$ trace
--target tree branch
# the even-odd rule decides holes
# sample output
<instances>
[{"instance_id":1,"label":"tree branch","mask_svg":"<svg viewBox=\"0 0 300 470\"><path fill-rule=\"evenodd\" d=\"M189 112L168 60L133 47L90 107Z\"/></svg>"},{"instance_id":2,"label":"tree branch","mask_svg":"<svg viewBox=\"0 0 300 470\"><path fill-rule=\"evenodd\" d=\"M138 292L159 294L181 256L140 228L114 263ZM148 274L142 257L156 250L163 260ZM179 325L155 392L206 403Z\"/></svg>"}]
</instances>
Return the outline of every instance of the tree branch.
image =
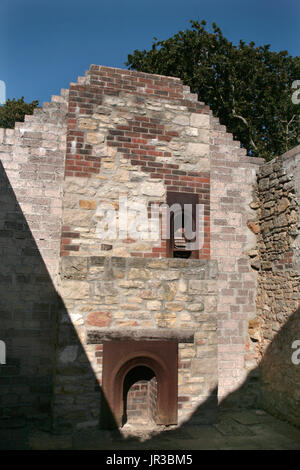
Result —
<instances>
[{"instance_id":1,"label":"tree branch","mask_svg":"<svg viewBox=\"0 0 300 470\"><path fill-rule=\"evenodd\" d=\"M242 116L237 114L234 108L232 111L232 115L237 118L241 120L247 127L249 131L249 136L251 145L257 150L257 147L252 138L250 134L250 128L248 123L246 119Z\"/></svg>"}]
</instances>

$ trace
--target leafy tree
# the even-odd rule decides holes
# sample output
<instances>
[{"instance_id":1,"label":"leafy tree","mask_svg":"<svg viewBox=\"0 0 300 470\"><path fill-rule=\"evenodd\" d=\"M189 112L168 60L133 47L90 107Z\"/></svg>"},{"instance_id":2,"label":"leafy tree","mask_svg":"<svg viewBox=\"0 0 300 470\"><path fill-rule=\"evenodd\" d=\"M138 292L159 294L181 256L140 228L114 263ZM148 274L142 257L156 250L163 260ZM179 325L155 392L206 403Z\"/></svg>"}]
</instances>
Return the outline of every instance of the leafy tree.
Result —
<instances>
[{"instance_id":1,"label":"leafy tree","mask_svg":"<svg viewBox=\"0 0 300 470\"><path fill-rule=\"evenodd\" d=\"M16 122L23 122L26 114L28 115L32 115L35 108L38 106L39 102L35 100L30 103L24 103L24 97L17 100L15 99L7 99L4 105L0 106L0 127L9 128L14 128Z\"/></svg>"},{"instance_id":2,"label":"leafy tree","mask_svg":"<svg viewBox=\"0 0 300 470\"><path fill-rule=\"evenodd\" d=\"M209 105L214 113L233 135L247 150L249 155L262 157L268 160L283 153L298 144L300 133L300 105L293 104L291 99L293 91L292 82L300 78L300 57L291 57L287 51L276 52L270 51L270 45L256 47L254 42L247 44L240 40L238 47L224 37L219 27L213 22L211 33L205 29L206 22L191 21L191 29L180 31L169 39L160 41L154 38L151 50L136 50L129 55L126 64L129 69L181 78L184 84L191 86L191 91L198 94L198 99Z\"/></svg>"}]
</instances>

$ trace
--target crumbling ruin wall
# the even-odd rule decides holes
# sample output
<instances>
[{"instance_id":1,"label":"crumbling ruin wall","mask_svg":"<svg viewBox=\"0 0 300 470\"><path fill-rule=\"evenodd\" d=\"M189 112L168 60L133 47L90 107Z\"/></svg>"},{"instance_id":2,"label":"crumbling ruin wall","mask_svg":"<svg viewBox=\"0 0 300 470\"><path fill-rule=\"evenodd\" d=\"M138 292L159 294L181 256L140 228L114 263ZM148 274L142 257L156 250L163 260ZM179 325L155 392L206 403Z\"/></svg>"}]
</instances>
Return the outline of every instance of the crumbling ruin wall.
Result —
<instances>
[{"instance_id":1,"label":"crumbling ruin wall","mask_svg":"<svg viewBox=\"0 0 300 470\"><path fill-rule=\"evenodd\" d=\"M89 328L118 330L120 339L131 330L179 330L191 328L197 332L191 344L179 343L179 418L187 418L196 410L198 405L213 396L215 410L217 402L217 329L216 325L217 263L209 264L210 240L209 179L210 157L210 109L198 101L178 79L91 65L90 71L70 88L65 179L64 190L60 293L92 367L98 383L102 385L102 344L87 344L86 337ZM166 240L160 237L155 241L148 239L148 228L141 225L139 237L132 236L104 238L98 231L104 226L102 210L109 206L119 212L119 197L127 197L129 210L135 204L143 204L147 211L152 203L166 203L167 191L195 194L204 207L204 241L198 260L167 260ZM92 397L95 382L81 379L82 370L75 370L75 365L80 359L78 353L73 356L73 376L60 363L65 356L64 351L76 351L76 340L63 333L59 337L55 399L55 412L58 420L73 420L77 409L77 418L85 413L85 423L99 419L99 401L90 399L86 406L83 397ZM61 316L60 331L66 332L66 318Z\"/></svg>"},{"instance_id":2,"label":"crumbling ruin wall","mask_svg":"<svg viewBox=\"0 0 300 470\"><path fill-rule=\"evenodd\" d=\"M300 368L291 357L295 351L292 346L295 341L300 340L300 315L299 311L300 299L299 246L299 218L300 148L299 147L263 165L259 172L257 190L253 205L257 212L257 251L252 251L251 265L259 271L257 303L257 317L249 323L249 330L252 340L256 346L256 350L261 376L261 404L267 410L298 425L300 424Z\"/></svg>"},{"instance_id":3,"label":"crumbling ruin wall","mask_svg":"<svg viewBox=\"0 0 300 470\"><path fill-rule=\"evenodd\" d=\"M88 318L99 329L112 326L120 330L142 330L150 326L157 329L191 326L198 330L193 345L179 344L179 391L181 415L189 417L203 399L227 396L244 382L252 366L247 324L255 315L255 305L257 269L250 266L249 251L255 247L255 237L247 223L253 216L252 189L261 160L247 157L246 153L212 114L178 79L92 65L90 70L65 92L11 130L1 130L1 158L5 170L2 197L6 207L1 218L1 248L4 260L1 302L2 321L0 339L6 341L9 367L0 369L4 386L1 390L2 405L11 403L10 410L41 408L49 410L52 390L52 374L55 369L55 408L58 417L83 425L99 421L102 345L86 344ZM128 197L130 203L143 203L149 208L152 203L166 203L168 191L193 194L204 207L203 244L198 260L168 260L166 240L137 240L132 237L103 240L99 235L102 221L98 203L119 209L119 194ZM124 266L116 279L108 266L114 262ZM125 288L120 282L141 282L137 296L135 287ZM176 279L164 279L165 273L173 271ZM209 274L203 280L203 262ZM92 265L97 257L102 266ZM149 279L138 278L145 271ZM134 280L130 269L137 269ZM52 356L56 347L55 364ZM129 263L141 264L135 268ZM94 277L98 268L99 279ZM219 369L217 373L217 350Z\"/></svg>"},{"instance_id":4,"label":"crumbling ruin wall","mask_svg":"<svg viewBox=\"0 0 300 470\"><path fill-rule=\"evenodd\" d=\"M95 321L106 327L107 322L120 330L127 328L140 329L147 327L162 328L182 327L182 322L191 323L195 314L186 302L188 297L197 294L205 308L198 318L215 315L217 340L213 333L201 333L201 348L197 347L197 358L204 362L214 358L217 342L219 346L219 397L223 398L245 381L249 370L248 352L248 321L255 316L256 272L250 266L248 251L255 246L255 237L246 224L252 213L250 206L257 169L262 160L246 157L246 153L212 114L208 107L198 101L178 79L92 65L90 71L70 87L69 113L63 212L61 283L61 294L97 377L101 376L101 350L85 343L86 319L91 312ZM167 260L161 263L165 268L150 269L149 274L157 282L150 290L148 302L141 291L131 288L126 296L141 299L132 303L132 310L119 300L119 281L112 276L100 281L101 289L94 292L90 260L88 275L84 272L86 261L96 256L126 263L122 258L139 258L144 267L147 259L166 259L166 242L160 239L155 241L130 237L103 240L99 234L103 221L100 208L111 207L119 211L119 196L126 196L130 204L141 203L149 207L154 202L159 204L166 203L167 191L196 194L204 207L204 244L200 254L198 274L195 266L194 282L200 282L197 292L180 292L178 286L179 278L169 282L175 285L174 302L159 294L161 269L167 269ZM211 284L211 296L205 299L205 285L201 285L201 260L211 259L218 265L218 276ZM192 391L187 397L180 392L182 409L187 414L197 406L197 400ZM67 279L64 273L64 258L71 258L76 279ZM63 415L63 375L57 375L57 390L61 404L59 414ZM182 345L179 352L183 357L192 353L186 345ZM188 379L180 386L196 390L197 386ZM186 375L195 358L186 356ZM90 299L88 307L81 305L80 295ZM61 350L72 346L65 338L60 343ZM195 300L195 313L201 304ZM135 278L136 282L146 283L144 279ZM107 295L111 288L114 292L113 296ZM80 284L86 291L80 293ZM210 212L210 200L214 211ZM79 358L74 355L73 364Z\"/></svg>"}]
</instances>

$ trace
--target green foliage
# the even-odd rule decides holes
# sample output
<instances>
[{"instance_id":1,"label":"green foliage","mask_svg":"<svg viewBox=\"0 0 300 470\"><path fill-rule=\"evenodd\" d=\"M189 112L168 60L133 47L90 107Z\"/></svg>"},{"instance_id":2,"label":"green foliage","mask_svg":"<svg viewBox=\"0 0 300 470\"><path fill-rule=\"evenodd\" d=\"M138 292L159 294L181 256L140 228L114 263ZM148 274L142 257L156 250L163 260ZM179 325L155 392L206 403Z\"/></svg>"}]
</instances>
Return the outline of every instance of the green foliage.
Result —
<instances>
[{"instance_id":1,"label":"green foliage","mask_svg":"<svg viewBox=\"0 0 300 470\"><path fill-rule=\"evenodd\" d=\"M39 102L35 100L30 103L24 103L24 97L17 100L15 99L10 100L9 98L4 105L0 106L0 127L5 128L14 128L16 122L23 122L26 114L28 115L32 115L35 108L38 106Z\"/></svg>"},{"instance_id":2,"label":"green foliage","mask_svg":"<svg viewBox=\"0 0 300 470\"><path fill-rule=\"evenodd\" d=\"M300 129L300 105L292 104L292 82L300 78L300 57L291 57L287 51L272 52L269 45L255 47L255 43L246 44L242 40L237 47L226 39L217 25L213 22L211 33L205 29L206 22L191 21L191 29L179 32L167 40L159 41L154 38L151 50L135 50L133 54L129 54L126 66L134 70L170 76L180 77L185 85L189 85L192 92L197 93L199 101L203 101L211 107L214 116L219 117L220 121L247 150L249 155L262 157L268 160L285 152L299 143Z\"/></svg>"}]
</instances>

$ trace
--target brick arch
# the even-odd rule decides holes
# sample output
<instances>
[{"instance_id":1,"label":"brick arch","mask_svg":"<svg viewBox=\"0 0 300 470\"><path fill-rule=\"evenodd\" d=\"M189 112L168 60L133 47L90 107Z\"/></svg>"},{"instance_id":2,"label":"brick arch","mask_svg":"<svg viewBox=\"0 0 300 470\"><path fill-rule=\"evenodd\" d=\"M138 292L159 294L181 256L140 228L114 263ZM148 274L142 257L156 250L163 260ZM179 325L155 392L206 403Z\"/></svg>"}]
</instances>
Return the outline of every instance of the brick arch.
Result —
<instances>
[{"instance_id":1,"label":"brick arch","mask_svg":"<svg viewBox=\"0 0 300 470\"><path fill-rule=\"evenodd\" d=\"M104 343L103 360L103 391L105 398L103 401L109 409L102 408L101 413L106 417L106 427L110 428L116 425L121 427L124 408L123 393L124 382L127 374L136 367L141 366L145 366L152 370L157 380L157 424L177 424L177 403L178 399L177 382L177 376L178 372L177 365L177 343L169 341L117 341ZM107 420L108 415L114 419L114 424L111 418Z\"/></svg>"}]
</instances>

